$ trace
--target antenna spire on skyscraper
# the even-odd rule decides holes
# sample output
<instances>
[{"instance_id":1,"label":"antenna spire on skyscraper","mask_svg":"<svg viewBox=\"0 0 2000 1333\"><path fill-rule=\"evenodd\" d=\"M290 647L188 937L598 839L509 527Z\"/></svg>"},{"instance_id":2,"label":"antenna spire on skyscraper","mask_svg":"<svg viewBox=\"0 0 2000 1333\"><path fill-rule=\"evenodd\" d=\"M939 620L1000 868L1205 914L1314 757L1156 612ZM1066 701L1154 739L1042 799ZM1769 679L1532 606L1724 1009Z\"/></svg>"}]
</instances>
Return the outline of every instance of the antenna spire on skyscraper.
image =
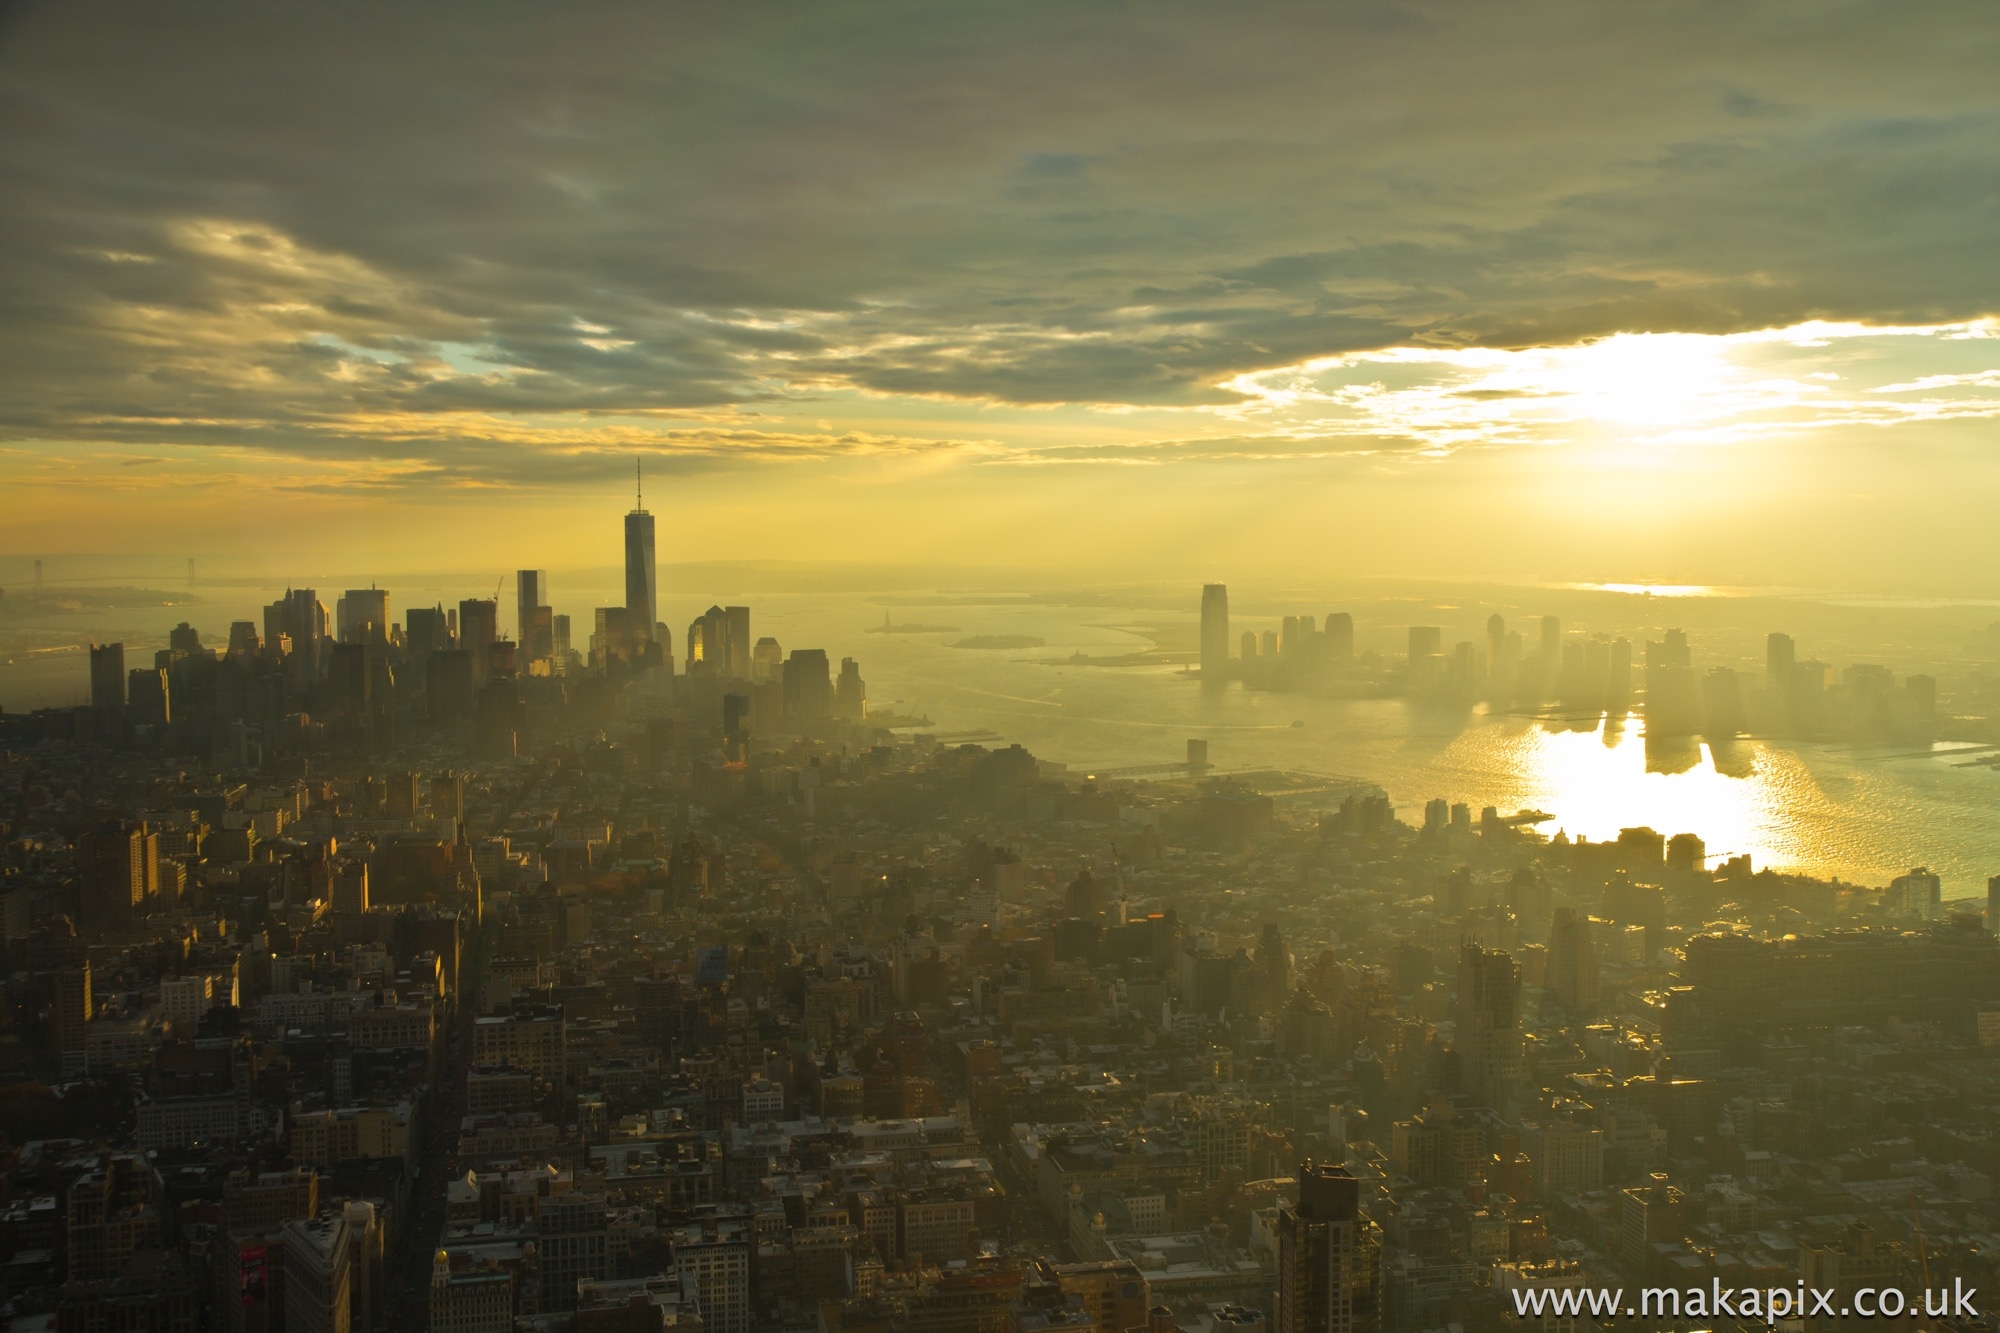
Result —
<instances>
[{"instance_id":1,"label":"antenna spire on skyscraper","mask_svg":"<svg viewBox=\"0 0 2000 1333\"><path fill-rule=\"evenodd\" d=\"M636 485L635 504L635 509L643 510L643 456L637 456L635 460L635 481Z\"/></svg>"}]
</instances>

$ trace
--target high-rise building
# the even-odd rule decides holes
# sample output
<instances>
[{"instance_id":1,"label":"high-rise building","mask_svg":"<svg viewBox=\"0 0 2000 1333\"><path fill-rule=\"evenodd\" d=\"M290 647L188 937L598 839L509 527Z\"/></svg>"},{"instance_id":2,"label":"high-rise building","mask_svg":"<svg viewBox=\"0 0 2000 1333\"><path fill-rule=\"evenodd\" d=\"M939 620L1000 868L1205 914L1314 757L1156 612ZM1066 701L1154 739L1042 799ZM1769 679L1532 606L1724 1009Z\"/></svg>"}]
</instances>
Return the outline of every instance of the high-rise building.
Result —
<instances>
[{"instance_id":1,"label":"high-rise building","mask_svg":"<svg viewBox=\"0 0 2000 1333\"><path fill-rule=\"evenodd\" d=\"M728 676L734 655L732 646L733 616L722 607L713 605L689 625L685 641L687 669L690 674ZM747 607L743 619L747 631Z\"/></svg>"},{"instance_id":2,"label":"high-rise building","mask_svg":"<svg viewBox=\"0 0 2000 1333\"><path fill-rule=\"evenodd\" d=\"M1460 1086L1474 1103L1503 1108L1523 1072L1524 1048L1520 1022L1520 967L1508 954L1469 942L1460 947L1455 1044L1460 1057Z\"/></svg>"},{"instance_id":3,"label":"high-rise building","mask_svg":"<svg viewBox=\"0 0 2000 1333\"><path fill-rule=\"evenodd\" d=\"M1541 649L1544 670L1552 672L1559 663L1561 648L1561 628L1559 618L1554 616L1543 616L1541 624Z\"/></svg>"},{"instance_id":4,"label":"high-rise building","mask_svg":"<svg viewBox=\"0 0 2000 1333\"><path fill-rule=\"evenodd\" d=\"M157 668L139 668L130 672L128 678L128 715L135 724L162 727L169 725L172 720L168 671Z\"/></svg>"},{"instance_id":5,"label":"high-rise building","mask_svg":"<svg viewBox=\"0 0 2000 1333\"><path fill-rule=\"evenodd\" d=\"M670 1234L673 1264L683 1292L694 1297L704 1329L716 1333L748 1333L752 1326L751 1271L755 1240L746 1221L728 1218L690 1223L675 1227ZM960 1323L954 1327L988 1327L984 1324Z\"/></svg>"},{"instance_id":6,"label":"high-rise building","mask_svg":"<svg viewBox=\"0 0 2000 1333\"><path fill-rule=\"evenodd\" d=\"M301 670L308 675L317 668L321 644L329 635L328 614L312 589L288 589L280 599L266 607L264 613L264 637L267 647L274 652L282 651L297 656Z\"/></svg>"},{"instance_id":7,"label":"high-rise building","mask_svg":"<svg viewBox=\"0 0 2000 1333\"><path fill-rule=\"evenodd\" d=\"M843 658L834 691L833 716L852 722L862 721L866 715L866 685L860 674L858 663L852 658Z\"/></svg>"},{"instance_id":8,"label":"high-rise building","mask_svg":"<svg viewBox=\"0 0 2000 1333\"><path fill-rule=\"evenodd\" d=\"M88 1026L94 1015L94 993L89 962L87 958L73 965L63 967L54 972L51 1011L52 1036L63 1074L70 1077L85 1071L88 1060Z\"/></svg>"},{"instance_id":9,"label":"high-rise building","mask_svg":"<svg viewBox=\"0 0 2000 1333\"><path fill-rule=\"evenodd\" d=\"M798 649L785 661L782 676L785 719L794 724L807 724L829 718L832 707L832 685L829 661L823 649Z\"/></svg>"},{"instance_id":10,"label":"high-rise building","mask_svg":"<svg viewBox=\"0 0 2000 1333\"><path fill-rule=\"evenodd\" d=\"M635 508L625 516L625 607L631 618L630 628L636 643L643 645L650 644L654 638L657 610L655 527L654 517L643 507L642 473L640 487L635 498Z\"/></svg>"},{"instance_id":11,"label":"high-rise building","mask_svg":"<svg viewBox=\"0 0 2000 1333\"><path fill-rule=\"evenodd\" d=\"M520 670L523 674L536 675L557 674L552 664L554 653L554 615L552 609L545 605L531 609L529 623L519 647Z\"/></svg>"},{"instance_id":12,"label":"high-rise building","mask_svg":"<svg viewBox=\"0 0 2000 1333\"><path fill-rule=\"evenodd\" d=\"M371 589L347 590L336 603L336 637L340 643L370 642L387 643L389 627L389 598L386 590Z\"/></svg>"},{"instance_id":13,"label":"high-rise building","mask_svg":"<svg viewBox=\"0 0 2000 1333\"><path fill-rule=\"evenodd\" d=\"M1782 693L1788 693L1793 683L1796 658L1795 642L1789 634L1773 632L1767 635L1767 687Z\"/></svg>"},{"instance_id":14,"label":"high-rise building","mask_svg":"<svg viewBox=\"0 0 2000 1333\"><path fill-rule=\"evenodd\" d=\"M367 862L359 860L339 866L333 871L331 890L331 910L338 916L360 917L369 910L369 888Z\"/></svg>"},{"instance_id":15,"label":"high-rise building","mask_svg":"<svg viewBox=\"0 0 2000 1333\"><path fill-rule=\"evenodd\" d=\"M596 628L589 641L590 663L594 670L604 671L614 663L630 664L638 646L634 616L626 607L598 607L595 614Z\"/></svg>"},{"instance_id":16,"label":"high-rise building","mask_svg":"<svg viewBox=\"0 0 2000 1333\"><path fill-rule=\"evenodd\" d=\"M458 607L458 645L471 653L474 690L483 688L489 677L492 645L498 641L497 601L492 599L463 599Z\"/></svg>"},{"instance_id":17,"label":"high-rise building","mask_svg":"<svg viewBox=\"0 0 2000 1333\"><path fill-rule=\"evenodd\" d=\"M284 1305L286 1333L350 1333L355 1245L347 1222L341 1213L330 1210L313 1219L288 1221L283 1228L283 1267L286 1293Z\"/></svg>"},{"instance_id":18,"label":"high-rise building","mask_svg":"<svg viewBox=\"0 0 2000 1333\"><path fill-rule=\"evenodd\" d=\"M1883 896L1884 907L1892 915L1928 920L1937 918L1941 912L1941 878L1926 867L1918 867L1901 876L1895 877Z\"/></svg>"},{"instance_id":19,"label":"high-rise building","mask_svg":"<svg viewBox=\"0 0 2000 1333\"><path fill-rule=\"evenodd\" d=\"M1712 667L1702 681L1702 733L1712 739L1727 739L1744 730L1743 693L1738 673L1730 667Z\"/></svg>"},{"instance_id":20,"label":"high-rise building","mask_svg":"<svg viewBox=\"0 0 2000 1333\"><path fill-rule=\"evenodd\" d=\"M517 570L517 639L525 644L533 618L532 613L535 608L544 605L547 588L547 576L545 571L528 569Z\"/></svg>"},{"instance_id":21,"label":"high-rise building","mask_svg":"<svg viewBox=\"0 0 2000 1333\"><path fill-rule=\"evenodd\" d=\"M554 674L562 675L568 672L568 661L571 651L571 623L569 615L551 615L551 656Z\"/></svg>"},{"instance_id":22,"label":"high-rise building","mask_svg":"<svg viewBox=\"0 0 2000 1333\"><path fill-rule=\"evenodd\" d=\"M404 642L406 651L416 660L421 660L430 653L451 647L451 636L447 626L446 610L440 605L430 608L412 607L406 612Z\"/></svg>"},{"instance_id":23,"label":"high-rise building","mask_svg":"<svg viewBox=\"0 0 2000 1333\"><path fill-rule=\"evenodd\" d=\"M428 714L432 721L448 721L470 714L475 697L473 653L460 647L432 651L426 659L425 688Z\"/></svg>"},{"instance_id":24,"label":"high-rise building","mask_svg":"<svg viewBox=\"0 0 2000 1333\"><path fill-rule=\"evenodd\" d=\"M1200 627L1200 665L1204 676L1220 677L1226 670L1230 652L1228 595L1224 583L1205 584L1202 592Z\"/></svg>"},{"instance_id":25,"label":"high-rise building","mask_svg":"<svg viewBox=\"0 0 2000 1333\"><path fill-rule=\"evenodd\" d=\"M728 650L726 672L729 678L739 680L748 679L750 674L752 643L750 632L750 607L732 604L724 609L728 631Z\"/></svg>"},{"instance_id":26,"label":"high-rise building","mask_svg":"<svg viewBox=\"0 0 2000 1333\"><path fill-rule=\"evenodd\" d=\"M377 1216L374 1203L365 1200L347 1200L339 1207L350 1236L350 1290L351 1324L356 1333L369 1333L378 1326L377 1303L385 1293L381 1291L386 1259L386 1232Z\"/></svg>"},{"instance_id":27,"label":"high-rise building","mask_svg":"<svg viewBox=\"0 0 2000 1333\"><path fill-rule=\"evenodd\" d=\"M537 1238L541 1276L541 1306L544 1313L576 1309L578 1281L603 1279L608 1273L606 1202L604 1196L573 1192L543 1197L537 1204Z\"/></svg>"},{"instance_id":28,"label":"high-rise building","mask_svg":"<svg viewBox=\"0 0 2000 1333\"><path fill-rule=\"evenodd\" d=\"M1669 628L1660 642L1647 642L1645 654L1646 726L1647 735L1676 736L1693 734L1701 729L1701 685L1691 666L1691 651L1685 631Z\"/></svg>"},{"instance_id":29,"label":"high-rise building","mask_svg":"<svg viewBox=\"0 0 2000 1333\"><path fill-rule=\"evenodd\" d=\"M261 649L256 624L252 621L233 621L230 628L228 654L232 659L255 655Z\"/></svg>"},{"instance_id":30,"label":"high-rise building","mask_svg":"<svg viewBox=\"0 0 2000 1333\"><path fill-rule=\"evenodd\" d=\"M329 658L328 694L333 708L339 711L360 714L369 711L372 681L371 643L365 639L340 641L331 647Z\"/></svg>"},{"instance_id":31,"label":"high-rise building","mask_svg":"<svg viewBox=\"0 0 2000 1333\"><path fill-rule=\"evenodd\" d=\"M1912 674L1906 678L1905 689L1916 719L1920 723L1929 723L1935 720L1936 711L1936 681L1934 677L1924 674Z\"/></svg>"},{"instance_id":32,"label":"high-rise building","mask_svg":"<svg viewBox=\"0 0 2000 1333\"><path fill-rule=\"evenodd\" d=\"M517 570L517 640L522 661L521 670L532 675L532 664L552 657L552 612L547 603L548 586L546 570Z\"/></svg>"},{"instance_id":33,"label":"high-rise building","mask_svg":"<svg viewBox=\"0 0 2000 1333\"><path fill-rule=\"evenodd\" d=\"M1587 1014L1595 1008L1599 994L1597 959L1592 945L1589 918L1568 907L1558 907L1553 916L1546 968L1547 989L1557 1002L1573 1012Z\"/></svg>"},{"instance_id":34,"label":"high-rise building","mask_svg":"<svg viewBox=\"0 0 2000 1333\"><path fill-rule=\"evenodd\" d=\"M110 822L82 836L77 843L77 871L80 923L91 936L117 929L143 908L158 886L158 835L149 831L143 823L129 824Z\"/></svg>"},{"instance_id":35,"label":"high-rise building","mask_svg":"<svg viewBox=\"0 0 2000 1333\"><path fill-rule=\"evenodd\" d=\"M1379 1327L1380 1251L1379 1228L1360 1211L1360 1182L1343 1167L1306 1161L1298 1170L1299 1196L1297 1204L1281 1206L1278 1217L1278 1276L1275 1326L1280 1333L1370 1333Z\"/></svg>"},{"instance_id":36,"label":"high-rise building","mask_svg":"<svg viewBox=\"0 0 2000 1333\"><path fill-rule=\"evenodd\" d=\"M1440 654L1442 642L1440 627L1432 626L1410 626L1408 633L1408 660L1413 666Z\"/></svg>"},{"instance_id":37,"label":"high-rise building","mask_svg":"<svg viewBox=\"0 0 2000 1333\"><path fill-rule=\"evenodd\" d=\"M1332 661L1348 661L1354 656L1354 628L1352 616L1348 613L1328 613L1324 622L1325 656Z\"/></svg>"},{"instance_id":38,"label":"high-rise building","mask_svg":"<svg viewBox=\"0 0 2000 1333\"><path fill-rule=\"evenodd\" d=\"M124 645L120 642L103 645L91 645L89 652L92 707L103 721L114 730L122 724L125 712L128 677L124 665Z\"/></svg>"},{"instance_id":39,"label":"high-rise building","mask_svg":"<svg viewBox=\"0 0 2000 1333\"><path fill-rule=\"evenodd\" d=\"M1609 654L1606 689L1608 705L1621 708L1630 702L1632 688L1632 647L1629 640L1621 636L1612 642Z\"/></svg>"}]
</instances>

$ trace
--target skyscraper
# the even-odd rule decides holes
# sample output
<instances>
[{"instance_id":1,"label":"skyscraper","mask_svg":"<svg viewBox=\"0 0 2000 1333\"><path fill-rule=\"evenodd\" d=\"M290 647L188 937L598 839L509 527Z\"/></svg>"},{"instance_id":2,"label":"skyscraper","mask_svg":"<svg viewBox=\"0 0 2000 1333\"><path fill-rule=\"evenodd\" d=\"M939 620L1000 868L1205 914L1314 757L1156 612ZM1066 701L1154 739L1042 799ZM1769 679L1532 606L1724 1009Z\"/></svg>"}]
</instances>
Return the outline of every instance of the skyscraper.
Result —
<instances>
[{"instance_id":1,"label":"skyscraper","mask_svg":"<svg viewBox=\"0 0 2000 1333\"><path fill-rule=\"evenodd\" d=\"M551 657L553 674L560 675L566 674L568 670L567 662L571 651L571 627L570 617L566 615L551 615Z\"/></svg>"},{"instance_id":2,"label":"skyscraper","mask_svg":"<svg viewBox=\"0 0 2000 1333\"><path fill-rule=\"evenodd\" d=\"M1600 995L1596 956L1591 942L1590 919L1567 906L1555 909L1550 935L1546 988L1557 1003L1574 1012L1592 1013Z\"/></svg>"},{"instance_id":3,"label":"skyscraper","mask_svg":"<svg viewBox=\"0 0 2000 1333\"><path fill-rule=\"evenodd\" d=\"M173 720L170 697L168 671L156 668L135 668L128 675L128 713L135 725L168 726Z\"/></svg>"},{"instance_id":4,"label":"skyscraper","mask_svg":"<svg viewBox=\"0 0 2000 1333\"><path fill-rule=\"evenodd\" d=\"M150 833L143 823L131 824L112 821L78 838L77 854L79 923L92 935L122 927L145 903L158 882L158 834Z\"/></svg>"},{"instance_id":5,"label":"skyscraper","mask_svg":"<svg viewBox=\"0 0 2000 1333\"><path fill-rule=\"evenodd\" d=\"M785 662L782 673L785 718L796 725L824 720L831 715L833 694L829 660L821 649L800 649L794 651Z\"/></svg>"},{"instance_id":6,"label":"skyscraper","mask_svg":"<svg viewBox=\"0 0 2000 1333\"><path fill-rule=\"evenodd\" d=\"M1613 641L1610 649L1606 692L1611 705L1621 709L1630 702L1632 689L1632 648L1629 640L1621 636Z\"/></svg>"},{"instance_id":7,"label":"skyscraper","mask_svg":"<svg viewBox=\"0 0 2000 1333\"><path fill-rule=\"evenodd\" d=\"M347 590L336 603L336 637L340 643L353 643L365 640L379 644L387 642L389 626L389 598L386 590L371 588Z\"/></svg>"},{"instance_id":8,"label":"skyscraper","mask_svg":"<svg viewBox=\"0 0 2000 1333\"><path fill-rule=\"evenodd\" d=\"M1203 675L1219 677L1226 671L1230 647L1228 598L1225 584L1213 583L1204 586L1202 594L1200 632L1200 664Z\"/></svg>"},{"instance_id":9,"label":"skyscraper","mask_svg":"<svg viewBox=\"0 0 2000 1333\"><path fill-rule=\"evenodd\" d=\"M750 672L752 641L750 635L750 607L741 605L725 607L728 636L728 650L726 673L732 679L748 679Z\"/></svg>"},{"instance_id":10,"label":"skyscraper","mask_svg":"<svg viewBox=\"0 0 2000 1333\"><path fill-rule=\"evenodd\" d=\"M721 677L730 675L730 665L734 658L732 643L735 618L719 606L712 606L704 614L690 623L685 641L688 673ZM747 627L747 607L743 621Z\"/></svg>"},{"instance_id":11,"label":"skyscraper","mask_svg":"<svg viewBox=\"0 0 2000 1333\"><path fill-rule=\"evenodd\" d=\"M1795 645L1791 636L1781 632L1773 632L1767 635L1767 685L1772 689L1781 693L1789 692L1794 679L1795 657Z\"/></svg>"},{"instance_id":12,"label":"skyscraper","mask_svg":"<svg viewBox=\"0 0 2000 1333\"><path fill-rule=\"evenodd\" d=\"M1299 1196L1297 1204L1281 1206L1278 1218L1278 1269L1276 1327L1279 1333L1371 1333L1380 1326L1378 1301L1380 1241L1378 1227L1359 1212L1359 1181L1342 1166L1304 1162L1298 1170Z\"/></svg>"},{"instance_id":13,"label":"skyscraper","mask_svg":"<svg viewBox=\"0 0 2000 1333\"><path fill-rule=\"evenodd\" d=\"M643 508L642 473L634 472L641 482L635 496L635 508L625 516L625 605L630 617L630 628L636 643L642 646L652 643L657 616L657 601L654 517Z\"/></svg>"},{"instance_id":14,"label":"skyscraper","mask_svg":"<svg viewBox=\"0 0 2000 1333\"><path fill-rule=\"evenodd\" d=\"M1474 1103L1504 1108L1511 1090L1523 1072L1524 1045L1520 1024L1520 967L1507 953L1485 949L1475 942L1461 945L1455 1015L1461 1086Z\"/></svg>"},{"instance_id":15,"label":"skyscraper","mask_svg":"<svg viewBox=\"0 0 2000 1333\"><path fill-rule=\"evenodd\" d=\"M290 656L289 670L297 682L310 681L317 673L324 641L330 636L327 610L318 600L314 589L287 589L282 597L264 609L265 649L275 655Z\"/></svg>"},{"instance_id":16,"label":"skyscraper","mask_svg":"<svg viewBox=\"0 0 2000 1333\"><path fill-rule=\"evenodd\" d=\"M458 645L471 653L473 685L475 689L483 687L488 677L491 659L491 647L498 640L497 619L497 601L490 599L463 599L458 608Z\"/></svg>"},{"instance_id":17,"label":"skyscraper","mask_svg":"<svg viewBox=\"0 0 2000 1333\"><path fill-rule=\"evenodd\" d=\"M1324 622L1325 646L1325 655L1329 660L1340 661L1351 660L1354 654L1354 629L1352 616L1348 613L1328 613Z\"/></svg>"},{"instance_id":18,"label":"skyscraper","mask_svg":"<svg viewBox=\"0 0 2000 1333\"><path fill-rule=\"evenodd\" d=\"M1684 631L1669 628L1661 641L1646 643L1644 668L1646 699L1646 730L1648 735L1675 736L1693 734L1701 729L1701 688L1691 666L1691 651Z\"/></svg>"},{"instance_id":19,"label":"skyscraper","mask_svg":"<svg viewBox=\"0 0 2000 1333\"><path fill-rule=\"evenodd\" d=\"M545 660L552 655L552 618L546 603L547 591L547 571L522 569L517 571L517 640L525 664Z\"/></svg>"},{"instance_id":20,"label":"skyscraper","mask_svg":"<svg viewBox=\"0 0 2000 1333\"><path fill-rule=\"evenodd\" d=\"M595 616L595 630L589 641L590 661L592 668L601 672L610 668L612 664L629 665L632 659L636 638L634 623L635 617L626 607L598 607Z\"/></svg>"},{"instance_id":21,"label":"skyscraper","mask_svg":"<svg viewBox=\"0 0 2000 1333\"><path fill-rule=\"evenodd\" d=\"M446 613L442 605L431 608L412 607L406 612L404 641L406 649L413 657L419 658L431 652L442 650L451 646Z\"/></svg>"},{"instance_id":22,"label":"skyscraper","mask_svg":"<svg viewBox=\"0 0 2000 1333\"><path fill-rule=\"evenodd\" d=\"M833 708L834 716L852 722L860 722L866 715L866 685L860 674L858 663L852 658L843 658L835 687Z\"/></svg>"},{"instance_id":23,"label":"skyscraper","mask_svg":"<svg viewBox=\"0 0 2000 1333\"><path fill-rule=\"evenodd\" d=\"M292 1219L284 1224L285 1326L289 1333L347 1333L351 1326L355 1245L351 1230L343 1216L330 1210L311 1220Z\"/></svg>"},{"instance_id":24,"label":"skyscraper","mask_svg":"<svg viewBox=\"0 0 2000 1333\"><path fill-rule=\"evenodd\" d=\"M124 645L120 642L104 645L92 645L89 650L92 707L106 724L114 729L122 724L126 705L127 674L124 665Z\"/></svg>"}]
</instances>

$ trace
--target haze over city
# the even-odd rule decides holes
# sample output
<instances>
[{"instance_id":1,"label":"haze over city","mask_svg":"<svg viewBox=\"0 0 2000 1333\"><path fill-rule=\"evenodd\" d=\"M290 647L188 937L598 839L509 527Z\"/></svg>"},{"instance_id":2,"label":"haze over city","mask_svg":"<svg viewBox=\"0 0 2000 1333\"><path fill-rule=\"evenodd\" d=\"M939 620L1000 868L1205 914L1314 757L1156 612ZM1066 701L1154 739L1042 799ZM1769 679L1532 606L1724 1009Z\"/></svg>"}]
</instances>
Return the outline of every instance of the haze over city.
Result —
<instances>
[{"instance_id":1,"label":"haze over city","mask_svg":"<svg viewBox=\"0 0 2000 1333\"><path fill-rule=\"evenodd\" d=\"M1088 4L139 6L84 0L0 11L0 1333L1579 1333L1593 1329L1990 1331L2000 1272L2000 558L1989 513L2000 486L2000 17L1976 4Z\"/></svg>"}]
</instances>

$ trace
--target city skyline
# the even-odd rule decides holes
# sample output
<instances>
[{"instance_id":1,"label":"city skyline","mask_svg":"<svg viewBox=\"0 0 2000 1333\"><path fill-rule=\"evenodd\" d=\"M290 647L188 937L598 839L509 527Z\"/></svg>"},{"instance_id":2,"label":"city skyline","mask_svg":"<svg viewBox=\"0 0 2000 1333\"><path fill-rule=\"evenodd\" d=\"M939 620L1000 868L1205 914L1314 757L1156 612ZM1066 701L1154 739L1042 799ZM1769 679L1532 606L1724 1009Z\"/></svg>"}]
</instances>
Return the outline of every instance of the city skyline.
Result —
<instances>
[{"instance_id":1,"label":"city skyline","mask_svg":"<svg viewBox=\"0 0 2000 1333\"><path fill-rule=\"evenodd\" d=\"M1623 1326L1736 1333L1989 1332L2000 1273L2000 568L1985 501L2000 492L2000 16L1989 3L1376 0L1145 4L256 5L30 1L0 12L0 1296L12 1333L1588 1333Z\"/></svg>"}]
</instances>

